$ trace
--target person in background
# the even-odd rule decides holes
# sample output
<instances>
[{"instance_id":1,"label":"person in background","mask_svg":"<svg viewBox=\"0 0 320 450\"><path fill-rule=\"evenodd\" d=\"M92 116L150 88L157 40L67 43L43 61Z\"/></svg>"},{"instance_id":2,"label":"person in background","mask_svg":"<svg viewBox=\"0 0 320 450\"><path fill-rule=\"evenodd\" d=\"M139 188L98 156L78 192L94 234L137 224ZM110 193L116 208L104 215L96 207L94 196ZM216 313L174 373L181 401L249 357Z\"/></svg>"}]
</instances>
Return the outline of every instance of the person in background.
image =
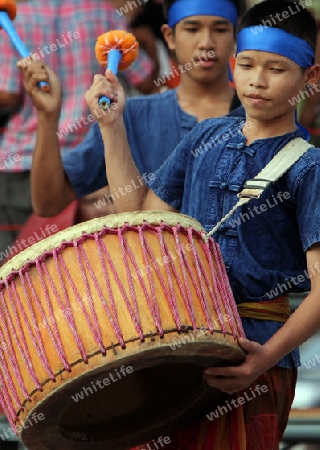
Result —
<instances>
[{"instance_id":1,"label":"person in background","mask_svg":"<svg viewBox=\"0 0 320 450\"><path fill-rule=\"evenodd\" d=\"M219 0L203 8L203 3L193 0L164 0L165 17L169 22L162 29L169 48L175 52L182 69L181 82L177 89L153 95L128 99L124 116L124 120L135 161L141 172L149 176L159 168L183 137L200 121L209 117L217 117L227 114L240 104L233 89L229 86L228 73L229 59L234 50L235 36L238 18L243 9L243 2L239 0ZM27 71L20 61L19 65L24 75L24 86L36 108L39 116L38 137L33 159L32 173L33 203L35 210L39 215L50 216L57 214L75 199L91 193L104 186L107 182L105 170L104 147L98 124L94 123L84 141L61 159L59 143L56 137L57 121L61 105L60 85L56 76L48 67L36 62L31 65ZM47 79L54 88L50 93L44 93L34 87L35 77L38 81ZM176 4L185 8L185 16L178 19L174 12ZM105 80L105 76L95 75L94 82L99 85ZM100 200L108 203L115 193L111 192L109 196ZM49 153L47 146L48 138L51 144Z\"/></svg>"},{"instance_id":2,"label":"person in background","mask_svg":"<svg viewBox=\"0 0 320 450\"><path fill-rule=\"evenodd\" d=\"M92 82L93 74L103 72L96 59L94 50L96 38L110 29L128 29L127 21L117 13L112 5L104 0L71 0L67 2L60 0L49 0L45 3L40 0L18 1L17 16L14 22L17 32L30 52L30 57L24 62L26 71L32 62L42 60L53 68L60 80L62 87L61 109L58 114L55 140L59 142L60 151L64 154L76 146L84 138L90 124L86 119L90 113L83 96L83 91ZM0 38L1 50L0 57L1 71L0 88L0 112L9 113L0 136L0 250L8 249L32 211L30 184L30 173L33 150L36 144L36 137L38 118L35 108L23 89L21 74L17 67L19 56L5 33L1 29ZM141 51L137 60L122 74L128 81L144 94L153 90L153 62ZM49 154L51 150L51 140L47 138L46 145Z\"/></svg>"}]
</instances>

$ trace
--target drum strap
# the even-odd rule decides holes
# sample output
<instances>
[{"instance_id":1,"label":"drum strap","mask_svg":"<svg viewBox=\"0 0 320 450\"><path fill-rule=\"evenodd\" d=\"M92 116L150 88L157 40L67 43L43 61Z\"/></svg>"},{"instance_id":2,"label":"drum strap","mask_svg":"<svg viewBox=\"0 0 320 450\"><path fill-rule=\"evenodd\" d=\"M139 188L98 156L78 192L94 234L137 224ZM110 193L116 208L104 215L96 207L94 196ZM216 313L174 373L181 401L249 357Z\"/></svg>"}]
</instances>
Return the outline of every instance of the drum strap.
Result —
<instances>
[{"instance_id":1,"label":"drum strap","mask_svg":"<svg viewBox=\"0 0 320 450\"><path fill-rule=\"evenodd\" d=\"M258 320L267 320L279 322L283 323L287 321L291 313L288 295L286 295L270 301L253 302L249 302L237 304L238 311L241 318L252 318Z\"/></svg>"},{"instance_id":2,"label":"drum strap","mask_svg":"<svg viewBox=\"0 0 320 450\"><path fill-rule=\"evenodd\" d=\"M262 170L258 174L255 178L249 180L244 184L243 189L238 195L239 200L226 216L207 234L208 237L215 233L224 222L229 219L236 210L247 203L254 198L259 198L263 192L289 170L300 158L307 150L314 146L310 144L302 138L295 138L284 146ZM238 311L241 318L251 318L261 320L270 320L280 322L286 322L290 315L290 308L288 296L284 296L275 300L263 302L250 302L237 304Z\"/></svg>"},{"instance_id":3,"label":"drum strap","mask_svg":"<svg viewBox=\"0 0 320 450\"><path fill-rule=\"evenodd\" d=\"M269 186L275 182L293 166L307 150L314 146L310 144L302 138L299 137L292 140L283 147L272 159L258 174L255 178L249 180L244 184L243 189L238 195L239 200L226 216L224 216L220 222L216 224L214 228L205 236L208 237L215 233L225 221L229 219L236 210L247 203L253 198L258 199Z\"/></svg>"}]
</instances>

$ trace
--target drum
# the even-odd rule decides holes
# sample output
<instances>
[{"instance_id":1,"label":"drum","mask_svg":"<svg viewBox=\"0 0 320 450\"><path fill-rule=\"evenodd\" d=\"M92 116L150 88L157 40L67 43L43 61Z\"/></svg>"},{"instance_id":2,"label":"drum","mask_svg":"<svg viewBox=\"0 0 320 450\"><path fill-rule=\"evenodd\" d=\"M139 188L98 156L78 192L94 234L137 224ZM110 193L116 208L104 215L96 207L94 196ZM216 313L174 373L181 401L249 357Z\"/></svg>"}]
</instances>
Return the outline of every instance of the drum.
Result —
<instances>
[{"instance_id":1,"label":"drum","mask_svg":"<svg viewBox=\"0 0 320 450\"><path fill-rule=\"evenodd\" d=\"M47 238L17 255L0 269L0 400L8 419L28 449L76 450L122 449L131 447L156 437L201 413L221 399L222 393L207 386L203 379L203 371L206 367L241 364L245 356L236 339L244 334L218 246L212 239L206 239L205 233L197 221L181 214L149 211L112 215L79 224Z\"/></svg>"}]
</instances>

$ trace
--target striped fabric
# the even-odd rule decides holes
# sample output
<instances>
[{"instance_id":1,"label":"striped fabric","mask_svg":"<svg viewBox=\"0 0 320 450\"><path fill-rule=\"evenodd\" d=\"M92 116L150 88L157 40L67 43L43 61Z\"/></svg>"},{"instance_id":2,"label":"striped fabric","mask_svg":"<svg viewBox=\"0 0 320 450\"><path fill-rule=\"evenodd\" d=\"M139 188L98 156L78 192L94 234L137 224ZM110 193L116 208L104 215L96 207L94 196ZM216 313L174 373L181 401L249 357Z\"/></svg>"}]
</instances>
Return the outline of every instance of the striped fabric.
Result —
<instances>
[{"instance_id":1,"label":"striped fabric","mask_svg":"<svg viewBox=\"0 0 320 450\"><path fill-rule=\"evenodd\" d=\"M63 97L62 112L59 126L60 142L63 151L69 150L79 143L87 132L91 124L87 119L90 113L84 98L85 93L92 83L94 73L103 73L102 67L97 63L94 50L96 37L112 29L127 29L125 16L121 16L106 0L30 0L18 4L18 12L14 24L18 33L34 60L41 58L56 72L63 86ZM1 70L0 91L23 93L20 110L10 118L4 133L0 135L0 171L16 172L30 169L32 152L35 146L37 122L35 111L28 97L24 93L20 71L16 68L16 62L20 57L5 33L1 29L0 36L0 64ZM138 60L122 74L131 84L137 85L152 73L152 64L141 51Z\"/></svg>"},{"instance_id":2,"label":"striped fabric","mask_svg":"<svg viewBox=\"0 0 320 450\"><path fill-rule=\"evenodd\" d=\"M286 295L273 300L264 301L241 303L237 304L237 308L241 318L251 318L261 320L267 320L280 322L285 323L288 319L291 313L288 295Z\"/></svg>"},{"instance_id":3,"label":"striped fabric","mask_svg":"<svg viewBox=\"0 0 320 450\"><path fill-rule=\"evenodd\" d=\"M202 419L197 420L180 429L170 436L171 443L165 446L165 450L278 450L287 423L291 405L293 401L297 375L297 369L284 369L276 366L260 376L249 388L230 397L223 404L213 406L213 410ZM141 450L154 449L154 444L137 446L134 450ZM153 438L156 442L157 436Z\"/></svg>"}]
</instances>

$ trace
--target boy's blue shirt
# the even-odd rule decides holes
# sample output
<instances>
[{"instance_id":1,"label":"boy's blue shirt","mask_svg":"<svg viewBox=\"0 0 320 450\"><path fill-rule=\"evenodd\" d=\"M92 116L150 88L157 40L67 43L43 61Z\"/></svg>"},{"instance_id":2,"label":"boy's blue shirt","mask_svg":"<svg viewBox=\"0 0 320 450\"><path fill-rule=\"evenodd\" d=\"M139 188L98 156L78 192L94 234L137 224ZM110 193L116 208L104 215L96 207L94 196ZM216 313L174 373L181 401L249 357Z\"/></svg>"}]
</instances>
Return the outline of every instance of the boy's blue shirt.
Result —
<instances>
[{"instance_id":1,"label":"boy's blue shirt","mask_svg":"<svg viewBox=\"0 0 320 450\"><path fill-rule=\"evenodd\" d=\"M310 288L310 280L308 276L305 252L315 243L320 242L320 150L311 148L291 169L273 185L268 188L259 199L252 200L229 219L213 236L215 240L220 246L236 302L271 300L289 292L307 292ZM150 188L163 200L184 214L194 217L209 231L230 211L237 201L237 196L246 181L255 177L280 149L293 138L302 136L300 130L280 136L266 139L258 139L248 146L241 131L246 119L233 117L202 121L187 135L156 174L155 180L150 182ZM252 319L243 319L244 328L248 339L264 344L283 325L272 321L260 321ZM280 361L278 365L287 368L300 364L298 349ZM314 273L320 272L320 267L314 268Z\"/></svg>"}]
</instances>

